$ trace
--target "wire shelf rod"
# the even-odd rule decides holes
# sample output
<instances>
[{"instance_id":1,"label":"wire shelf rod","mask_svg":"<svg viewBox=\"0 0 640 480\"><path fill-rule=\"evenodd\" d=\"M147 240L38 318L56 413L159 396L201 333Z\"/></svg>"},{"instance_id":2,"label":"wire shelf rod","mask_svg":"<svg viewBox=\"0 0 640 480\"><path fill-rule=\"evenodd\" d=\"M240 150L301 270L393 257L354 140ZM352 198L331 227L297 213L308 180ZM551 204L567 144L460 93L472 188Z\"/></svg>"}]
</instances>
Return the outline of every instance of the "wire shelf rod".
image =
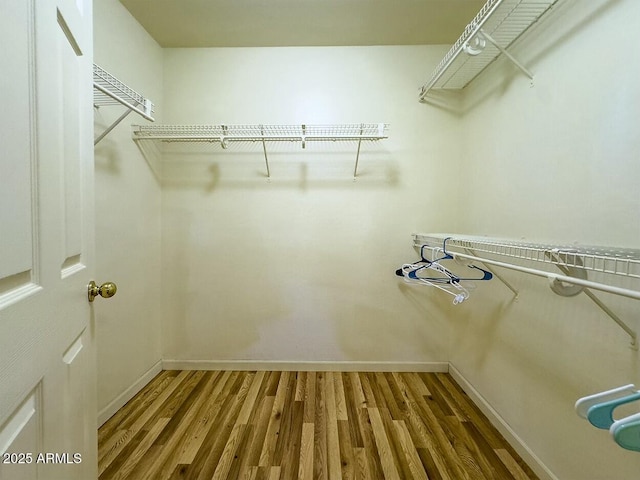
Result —
<instances>
[{"instance_id":1,"label":"wire shelf rod","mask_svg":"<svg viewBox=\"0 0 640 480\"><path fill-rule=\"evenodd\" d=\"M640 292L638 291L627 289L581 279L565 275L561 275L508 263L491 260L466 254L456 253L450 252L454 258L461 258L484 263L546 278L550 280L555 280L584 287L583 292L617 324L621 328L631 337L631 348L637 348L637 333L624 322L593 294L589 289L593 289L638 300L640 300Z\"/></svg>"},{"instance_id":2,"label":"wire shelf rod","mask_svg":"<svg viewBox=\"0 0 640 480\"><path fill-rule=\"evenodd\" d=\"M581 279L565 275L561 275L550 272L508 263L456 252L451 252L447 250L452 256L470 260L478 261L492 265L498 266L546 278L550 280L557 280L561 282L573 284L618 295L640 300L640 291L633 290Z\"/></svg>"},{"instance_id":3,"label":"wire shelf rod","mask_svg":"<svg viewBox=\"0 0 640 480\"><path fill-rule=\"evenodd\" d=\"M602 247L570 247L528 243L498 239L489 239L441 234L432 234L426 235L414 234L414 246L436 248L441 252L445 251L453 257L479 262L546 278L550 281L551 287L555 293L565 296L572 296L582 292L631 337L631 348L638 349L637 333L622 320L593 293L592 289L630 298L640 300L640 291L616 286L610 284L588 280L585 272L591 271L638 279L640 275L640 250ZM488 254L495 257L515 258L538 263L555 265L563 274L558 274L505 261L488 258L481 254ZM568 288L561 284L576 285L583 288L577 290ZM516 290L502 280L516 295ZM575 269L582 269L583 273Z\"/></svg>"}]
</instances>

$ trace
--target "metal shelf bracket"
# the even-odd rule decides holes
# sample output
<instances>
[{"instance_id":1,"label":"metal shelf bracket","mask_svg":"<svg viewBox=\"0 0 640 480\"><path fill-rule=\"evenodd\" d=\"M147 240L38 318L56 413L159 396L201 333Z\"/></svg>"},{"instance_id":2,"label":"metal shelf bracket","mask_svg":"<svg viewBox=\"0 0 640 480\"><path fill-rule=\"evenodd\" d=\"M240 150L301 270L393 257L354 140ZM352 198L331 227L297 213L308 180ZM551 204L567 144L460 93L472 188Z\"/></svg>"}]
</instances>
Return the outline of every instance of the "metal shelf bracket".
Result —
<instances>
[{"instance_id":1,"label":"metal shelf bracket","mask_svg":"<svg viewBox=\"0 0 640 480\"><path fill-rule=\"evenodd\" d=\"M97 65L93 64L93 73L94 107L98 109L103 106L117 105L126 107L126 111L94 139L94 147L132 112L136 112L137 114L150 121L154 121L153 114L154 106L152 102L135 91Z\"/></svg>"}]
</instances>

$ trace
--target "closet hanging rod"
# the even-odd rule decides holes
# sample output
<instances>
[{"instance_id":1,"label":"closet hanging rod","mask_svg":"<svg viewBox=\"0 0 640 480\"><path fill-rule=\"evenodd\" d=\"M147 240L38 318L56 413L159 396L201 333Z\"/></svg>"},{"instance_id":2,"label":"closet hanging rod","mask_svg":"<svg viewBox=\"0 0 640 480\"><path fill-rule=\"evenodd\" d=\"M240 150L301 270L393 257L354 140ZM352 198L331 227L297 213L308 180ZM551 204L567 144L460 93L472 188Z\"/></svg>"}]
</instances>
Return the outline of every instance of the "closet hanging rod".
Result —
<instances>
[{"instance_id":1,"label":"closet hanging rod","mask_svg":"<svg viewBox=\"0 0 640 480\"><path fill-rule=\"evenodd\" d=\"M555 293L564 296L572 296L582 292L630 336L632 348L637 349L637 333L623 321L589 290L593 289L629 298L640 300L640 291L587 280L586 271L592 271L640 279L640 250L630 249L615 249L604 247L572 247L531 244L523 242L455 235L437 234L422 235L414 234L414 246L419 247L426 245L438 247L453 257L505 268L546 278L553 282L551 287ZM583 274L580 278L570 275L554 273L498 260L477 256L476 251L500 257L516 258L536 262L555 265L564 273ZM562 285L564 283L582 287L575 291Z\"/></svg>"},{"instance_id":2,"label":"closet hanging rod","mask_svg":"<svg viewBox=\"0 0 640 480\"><path fill-rule=\"evenodd\" d=\"M447 251L454 257L480 262L542 277L546 277L550 280L556 280L581 286L588 288L631 298L640 300L640 291L623 288L573 277L522 266L510 263L502 262L472 255Z\"/></svg>"},{"instance_id":3,"label":"closet hanging rod","mask_svg":"<svg viewBox=\"0 0 640 480\"><path fill-rule=\"evenodd\" d=\"M450 254L455 258L460 258L478 261L488 264L505 268L546 278L550 280L555 280L584 287L584 293L588 295L591 299L631 337L631 346L637 349L637 333L625 323L598 299L594 297L588 289L593 289L613 294L635 299L640 300L640 292L638 291L617 287L595 282L584 280L569 276L556 274L503 262L496 261L465 254L455 253Z\"/></svg>"}]
</instances>

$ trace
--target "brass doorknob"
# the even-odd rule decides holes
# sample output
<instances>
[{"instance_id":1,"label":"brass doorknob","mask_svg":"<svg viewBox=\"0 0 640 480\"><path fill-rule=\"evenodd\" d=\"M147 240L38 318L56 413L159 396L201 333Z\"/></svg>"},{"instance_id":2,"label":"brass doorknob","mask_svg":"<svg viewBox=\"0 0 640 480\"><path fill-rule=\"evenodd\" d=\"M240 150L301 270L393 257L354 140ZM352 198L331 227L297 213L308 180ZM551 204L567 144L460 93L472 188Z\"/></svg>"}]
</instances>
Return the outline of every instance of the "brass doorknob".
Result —
<instances>
[{"instance_id":1,"label":"brass doorknob","mask_svg":"<svg viewBox=\"0 0 640 480\"><path fill-rule=\"evenodd\" d=\"M111 282L107 282L98 287L94 281L91 281L88 286L88 296L89 302L93 302L95 298L99 295L104 298L109 298L115 295L117 291L117 287L115 283Z\"/></svg>"}]
</instances>

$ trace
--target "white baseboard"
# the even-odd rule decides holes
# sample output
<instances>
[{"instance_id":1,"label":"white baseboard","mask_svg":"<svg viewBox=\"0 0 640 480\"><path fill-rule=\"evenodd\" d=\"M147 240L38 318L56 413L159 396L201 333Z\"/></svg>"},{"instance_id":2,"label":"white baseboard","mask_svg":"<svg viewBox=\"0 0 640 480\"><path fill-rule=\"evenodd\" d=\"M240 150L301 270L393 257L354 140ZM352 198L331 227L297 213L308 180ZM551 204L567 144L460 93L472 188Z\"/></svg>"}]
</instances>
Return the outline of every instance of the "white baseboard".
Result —
<instances>
[{"instance_id":1,"label":"white baseboard","mask_svg":"<svg viewBox=\"0 0 640 480\"><path fill-rule=\"evenodd\" d=\"M450 362L449 367L449 372L452 377L460 386L488 419L520 456L538 476L542 480L559 480L546 466L516 433L500 415L460 372Z\"/></svg>"},{"instance_id":2,"label":"white baseboard","mask_svg":"<svg viewBox=\"0 0 640 480\"><path fill-rule=\"evenodd\" d=\"M103 409L98 414L98 427L102 426L106 421L110 418L132 398L159 373L163 370L163 366L162 361L158 361L126 390L118 396Z\"/></svg>"},{"instance_id":3,"label":"white baseboard","mask_svg":"<svg viewBox=\"0 0 640 480\"><path fill-rule=\"evenodd\" d=\"M287 371L368 371L391 372L448 372L449 366L448 362L379 362L319 361L315 362L299 361L265 361L231 360L210 361L206 360L162 360L162 366L163 370L240 370L244 371L252 370Z\"/></svg>"}]
</instances>

